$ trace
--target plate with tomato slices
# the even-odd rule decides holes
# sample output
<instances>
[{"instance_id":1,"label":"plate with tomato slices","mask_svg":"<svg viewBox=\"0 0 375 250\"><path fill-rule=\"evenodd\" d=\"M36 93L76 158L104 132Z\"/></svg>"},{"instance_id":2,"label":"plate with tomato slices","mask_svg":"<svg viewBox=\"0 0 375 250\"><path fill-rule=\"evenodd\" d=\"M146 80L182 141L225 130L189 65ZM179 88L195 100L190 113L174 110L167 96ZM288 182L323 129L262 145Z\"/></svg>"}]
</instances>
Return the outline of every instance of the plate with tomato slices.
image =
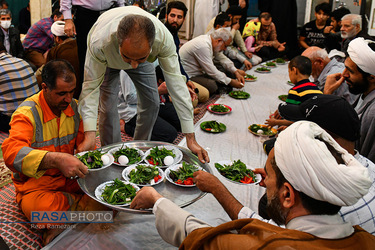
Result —
<instances>
[{"instance_id":1,"label":"plate with tomato slices","mask_svg":"<svg viewBox=\"0 0 375 250\"><path fill-rule=\"evenodd\" d=\"M244 185L253 184L258 184L262 179L261 175L260 174L256 174L254 173L252 168L251 168L247 165L239 160L235 161L224 160L216 163L215 162L215 167L221 175L231 182Z\"/></svg>"},{"instance_id":2,"label":"plate with tomato slices","mask_svg":"<svg viewBox=\"0 0 375 250\"><path fill-rule=\"evenodd\" d=\"M182 162L182 164L178 164L173 166L168 167L165 171L165 176L168 181L173 184L178 186L185 187L194 187L195 185L193 181L193 173L200 170L204 170L202 168L196 165L187 163L186 162Z\"/></svg>"},{"instance_id":3,"label":"plate with tomato slices","mask_svg":"<svg viewBox=\"0 0 375 250\"><path fill-rule=\"evenodd\" d=\"M165 176L164 172L158 167L148 164L134 164L124 169L122 173L122 177L127 181L131 183L135 184L139 186L151 186L156 185L160 183L164 180Z\"/></svg>"},{"instance_id":4,"label":"plate with tomato slices","mask_svg":"<svg viewBox=\"0 0 375 250\"><path fill-rule=\"evenodd\" d=\"M163 146L157 146L149 149L145 152L144 157L144 161L149 164L160 167L161 168L166 168L169 166L177 164L182 160L183 156L181 150L176 147L167 145ZM166 162L168 160L164 159L168 156L170 156L174 159L172 161Z\"/></svg>"},{"instance_id":5,"label":"plate with tomato slices","mask_svg":"<svg viewBox=\"0 0 375 250\"><path fill-rule=\"evenodd\" d=\"M212 104L207 106L208 111L209 111L216 114L227 114L231 112L232 110L232 108L226 105L222 104Z\"/></svg>"}]
</instances>

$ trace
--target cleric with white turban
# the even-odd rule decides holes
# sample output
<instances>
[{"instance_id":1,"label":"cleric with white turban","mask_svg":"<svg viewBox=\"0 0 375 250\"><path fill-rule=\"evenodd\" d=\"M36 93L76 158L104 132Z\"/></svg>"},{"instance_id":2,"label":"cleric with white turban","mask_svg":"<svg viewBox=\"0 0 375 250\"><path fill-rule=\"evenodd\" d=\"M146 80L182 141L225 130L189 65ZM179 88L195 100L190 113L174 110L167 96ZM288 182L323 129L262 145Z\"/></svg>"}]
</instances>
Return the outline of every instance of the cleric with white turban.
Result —
<instances>
[{"instance_id":1,"label":"cleric with white turban","mask_svg":"<svg viewBox=\"0 0 375 250\"><path fill-rule=\"evenodd\" d=\"M315 123L306 121L299 121L291 125L278 136L274 147L276 164L285 177L295 189L317 200L325 201L334 205L343 206L347 206L355 204L361 197L367 193L372 183L369 177L367 169L362 165L350 154L337 143L329 134ZM329 145L340 154L344 164L339 164L325 144Z\"/></svg>"},{"instance_id":2,"label":"cleric with white turban","mask_svg":"<svg viewBox=\"0 0 375 250\"><path fill-rule=\"evenodd\" d=\"M363 71L372 75L375 75L375 51L374 51L367 45L370 43L374 43L374 41L369 40L365 40L365 39L361 37L353 40L349 43L349 46L347 51L352 61Z\"/></svg>"}]
</instances>

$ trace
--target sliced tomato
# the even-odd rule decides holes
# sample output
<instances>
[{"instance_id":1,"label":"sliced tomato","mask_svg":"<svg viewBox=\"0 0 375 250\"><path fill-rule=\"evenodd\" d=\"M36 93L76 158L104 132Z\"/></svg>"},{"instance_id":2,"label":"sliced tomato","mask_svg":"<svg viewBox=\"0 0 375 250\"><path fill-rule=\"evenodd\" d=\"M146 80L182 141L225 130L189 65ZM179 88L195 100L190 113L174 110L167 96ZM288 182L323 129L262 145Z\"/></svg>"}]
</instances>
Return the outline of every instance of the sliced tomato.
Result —
<instances>
[{"instance_id":1,"label":"sliced tomato","mask_svg":"<svg viewBox=\"0 0 375 250\"><path fill-rule=\"evenodd\" d=\"M206 128L207 131L211 131L213 129L211 128Z\"/></svg>"},{"instance_id":2,"label":"sliced tomato","mask_svg":"<svg viewBox=\"0 0 375 250\"><path fill-rule=\"evenodd\" d=\"M193 185L194 184L193 179L194 178L190 177L186 179L183 183L185 185Z\"/></svg>"},{"instance_id":3,"label":"sliced tomato","mask_svg":"<svg viewBox=\"0 0 375 250\"><path fill-rule=\"evenodd\" d=\"M154 161L154 160L152 157L148 159L149 164L154 165L158 165L158 162Z\"/></svg>"},{"instance_id":4,"label":"sliced tomato","mask_svg":"<svg viewBox=\"0 0 375 250\"><path fill-rule=\"evenodd\" d=\"M159 175L157 176L155 176L154 178L155 184L160 178L161 180L161 176Z\"/></svg>"},{"instance_id":5,"label":"sliced tomato","mask_svg":"<svg viewBox=\"0 0 375 250\"><path fill-rule=\"evenodd\" d=\"M183 184L182 180L181 179L177 179L179 180L175 181L176 184Z\"/></svg>"},{"instance_id":6,"label":"sliced tomato","mask_svg":"<svg viewBox=\"0 0 375 250\"><path fill-rule=\"evenodd\" d=\"M240 180L240 182L245 184L249 184L253 182L253 178L251 177L249 177L245 176L245 178L244 176L242 180Z\"/></svg>"}]
</instances>

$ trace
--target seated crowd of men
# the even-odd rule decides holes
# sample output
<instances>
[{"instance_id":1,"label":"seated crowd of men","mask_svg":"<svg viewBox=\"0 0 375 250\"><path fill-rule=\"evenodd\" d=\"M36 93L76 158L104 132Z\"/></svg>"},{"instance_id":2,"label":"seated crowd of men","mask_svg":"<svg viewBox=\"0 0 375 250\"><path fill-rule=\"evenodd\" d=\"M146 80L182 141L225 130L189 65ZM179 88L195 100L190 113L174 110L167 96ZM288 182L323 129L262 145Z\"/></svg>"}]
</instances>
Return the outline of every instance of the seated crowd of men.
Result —
<instances>
[{"instance_id":1,"label":"seated crowd of men","mask_svg":"<svg viewBox=\"0 0 375 250\"><path fill-rule=\"evenodd\" d=\"M188 147L203 162L209 162L209 156L194 138L193 112L198 102L205 102L213 94L245 86L245 71L262 62L285 55L289 45L277 39L276 28L269 13L261 13L259 17L247 23L241 32L239 22L244 12L239 6L230 6L225 13L221 13L207 25L206 34L198 36L181 46L178 32L184 22L188 10L183 2L173 0L167 4L164 24L145 10L142 2L136 2L137 6L125 6L121 0L118 7L104 6L99 10L94 6L77 6L77 20L72 21L70 1L61 0L61 9L31 25L22 43L16 28L11 25L12 15L8 9L0 9L0 67L2 71L0 78L0 130L10 134L2 145L5 163L13 172L12 178L16 189L16 201L29 220L31 211L106 210L103 206L84 194L77 184L76 177L85 178L89 169L72 154L95 149L97 120L102 146L122 141L120 131L125 131L136 139L173 142L179 132L185 133ZM153 208L156 219L156 226L162 238L170 244L193 249L202 248L252 248L285 246L348 249L356 246L371 250L375 243L375 114L375 44L361 28L361 18L342 9L331 12L329 4L318 4L315 10L316 19L306 24L302 29L299 40L302 54L291 59L288 66L289 77L294 86L289 91L287 99L266 122L270 126L279 126L280 136L265 143L268 155L266 166L255 170L262 175L261 186L266 187L266 193L259 203L259 212L268 211L260 215L240 203L215 176L203 171L194 174L194 181L199 189L213 194L234 221L213 228L164 198L152 188L141 188L130 207L137 209ZM62 230L43 225L45 227L44 244L48 244ZM79 22L88 10L95 12L84 24ZM331 24L326 23L331 15Z\"/></svg>"}]
</instances>

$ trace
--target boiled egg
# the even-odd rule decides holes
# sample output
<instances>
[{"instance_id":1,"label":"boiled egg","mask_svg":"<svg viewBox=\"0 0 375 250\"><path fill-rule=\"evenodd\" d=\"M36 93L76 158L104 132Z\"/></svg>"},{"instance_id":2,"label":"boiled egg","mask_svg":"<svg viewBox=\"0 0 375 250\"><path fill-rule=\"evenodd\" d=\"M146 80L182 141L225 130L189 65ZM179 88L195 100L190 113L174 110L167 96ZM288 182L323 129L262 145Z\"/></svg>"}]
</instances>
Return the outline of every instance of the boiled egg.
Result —
<instances>
[{"instance_id":1,"label":"boiled egg","mask_svg":"<svg viewBox=\"0 0 375 250\"><path fill-rule=\"evenodd\" d=\"M164 165L168 166L172 164L173 164L174 160L172 156L167 156L165 157L163 163L164 161Z\"/></svg>"},{"instance_id":2,"label":"boiled egg","mask_svg":"<svg viewBox=\"0 0 375 250\"><path fill-rule=\"evenodd\" d=\"M127 165L129 161L128 157L124 155L121 155L118 159L119 164L122 165Z\"/></svg>"},{"instance_id":3,"label":"boiled egg","mask_svg":"<svg viewBox=\"0 0 375 250\"><path fill-rule=\"evenodd\" d=\"M258 131L257 129L257 134L264 134L264 131L260 129Z\"/></svg>"},{"instance_id":4,"label":"boiled egg","mask_svg":"<svg viewBox=\"0 0 375 250\"><path fill-rule=\"evenodd\" d=\"M101 158L102 162L103 160L103 165L108 165L110 162L110 157L107 155L102 155Z\"/></svg>"}]
</instances>

